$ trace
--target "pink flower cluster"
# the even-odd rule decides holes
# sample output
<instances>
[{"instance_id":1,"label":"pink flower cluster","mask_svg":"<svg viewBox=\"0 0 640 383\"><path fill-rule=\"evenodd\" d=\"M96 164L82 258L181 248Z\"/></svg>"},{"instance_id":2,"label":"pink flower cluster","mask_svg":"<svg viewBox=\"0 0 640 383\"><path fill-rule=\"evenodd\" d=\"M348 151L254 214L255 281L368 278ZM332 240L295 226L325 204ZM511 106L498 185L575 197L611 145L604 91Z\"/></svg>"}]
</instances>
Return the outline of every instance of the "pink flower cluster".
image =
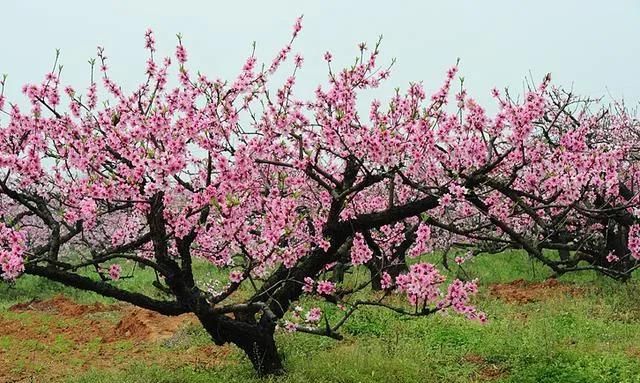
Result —
<instances>
[{"instance_id":1,"label":"pink flower cluster","mask_svg":"<svg viewBox=\"0 0 640 383\"><path fill-rule=\"evenodd\" d=\"M640 225L635 224L630 227L629 234L628 247L633 258L640 260Z\"/></svg>"},{"instance_id":2,"label":"pink flower cluster","mask_svg":"<svg viewBox=\"0 0 640 383\"><path fill-rule=\"evenodd\" d=\"M305 317L306 322L312 324L318 323L320 320L322 316L322 312L320 308L316 307L314 307L309 310Z\"/></svg>"},{"instance_id":3,"label":"pink flower cluster","mask_svg":"<svg viewBox=\"0 0 640 383\"><path fill-rule=\"evenodd\" d=\"M316 283L313 279L309 277L305 277L304 282L302 287L302 291L308 294L315 292L320 295L328 296L334 294L336 290L336 286L333 282L325 280L320 280Z\"/></svg>"},{"instance_id":4,"label":"pink flower cluster","mask_svg":"<svg viewBox=\"0 0 640 383\"><path fill-rule=\"evenodd\" d=\"M425 222L421 222L416 232L416 237L415 244L409 251L408 256L414 258L418 257L424 254L429 252L431 249L430 243L431 235L431 230L429 226Z\"/></svg>"},{"instance_id":5,"label":"pink flower cluster","mask_svg":"<svg viewBox=\"0 0 640 383\"><path fill-rule=\"evenodd\" d=\"M302 289L304 292L308 293L312 293L314 290L314 285L315 283L313 279L309 277L305 277L304 279L304 283Z\"/></svg>"},{"instance_id":6,"label":"pink flower cluster","mask_svg":"<svg viewBox=\"0 0 640 383\"><path fill-rule=\"evenodd\" d=\"M318 294L323 295L331 295L336 292L335 291L335 285L334 283L329 281L321 280L322 281L318 281L316 290Z\"/></svg>"},{"instance_id":7,"label":"pink flower cluster","mask_svg":"<svg viewBox=\"0 0 640 383\"><path fill-rule=\"evenodd\" d=\"M380 285L383 290L387 290L393 287L393 281L391 275L385 271L383 271L381 276Z\"/></svg>"},{"instance_id":8,"label":"pink flower cluster","mask_svg":"<svg viewBox=\"0 0 640 383\"><path fill-rule=\"evenodd\" d=\"M0 223L0 266L2 273L2 278L6 280L13 280L19 276L24 270L24 260L23 258L26 244L23 234L6 226L2 223Z\"/></svg>"},{"instance_id":9,"label":"pink flower cluster","mask_svg":"<svg viewBox=\"0 0 640 383\"><path fill-rule=\"evenodd\" d=\"M395 280L398 291L406 293L409 302L413 305L418 305L426 303L435 303L440 297L440 292L439 287L445 281L445 277L441 275L434 265L429 263L418 263L410 266L409 273L398 275Z\"/></svg>"},{"instance_id":10,"label":"pink flower cluster","mask_svg":"<svg viewBox=\"0 0 640 383\"><path fill-rule=\"evenodd\" d=\"M234 270L230 272L229 277L230 282L235 283L241 283L244 279L244 274L242 271L236 270Z\"/></svg>"},{"instance_id":11,"label":"pink flower cluster","mask_svg":"<svg viewBox=\"0 0 640 383\"><path fill-rule=\"evenodd\" d=\"M353 245L351 251L351 260L353 265L360 265L364 264L369 261L372 257L373 253L367 244L362 234L358 233L354 236Z\"/></svg>"},{"instance_id":12,"label":"pink flower cluster","mask_svg":"<svg viewBox=\"0 0 640 383\"><path fill-rule=\"evenodd\" d=\"M120 279L122 270L121 266L117 264L112 264L109 268L108 272L109 276L112 280L116 281Z\"/></svg>"},{"instance_id":13,"label":"pink flower cluster","mask_svg":"<svg viewBox=\"0 0 640 383\"><path fill-rule=\"evenodd\" d=\"M317 307L313 307L306 312L306 314L304 313L305 309L300 306L295 306L292 311L292 320L285 320L282 322L284 331L291 333L297 331L298 327L301 323L305 323L309 325L315 325L319 322L322 317L322 310Z\"/></svg>"},{"instance_id":14,"label":"pink flower cluster","mask_svg":"<svg viewBox=\"0 0 640 383\"><path fill-rule=\"evenodd\" d=\"M446 278L441 275L434 265L427 263L419 263L411 265L408 273L397 276L395 282L397 291L405 293L410 303L415 306L419 307L423 305L433 304L438 309L451 309L458 313L462 314L471 319L475 319L485 323L486 315L478 311L470 302L470 297L477 293L477 285L476 281L466 282L456 280L447 287L447 292L444 297L440 289ZM391 277L387 274L383 272L383 288L388 289L391 284Z\"/></svg>"},{"instance_id":15,"label":"pink flower cluster","mask_svg":"<svg viewBox=\"0 0 640 383\"><path fill-rule=\"evenodd\" d=\"M470 296L477 293L477 281L464 282L459 280L456 280L448 286L447 293L442 301L438 302L437 306L440 308L450 308L457 312L466 316L470 319L478 320L483 323L487 320L486 314L482 312L478 312L474 306L470 304Z\"/></svg>"}]
</instances>

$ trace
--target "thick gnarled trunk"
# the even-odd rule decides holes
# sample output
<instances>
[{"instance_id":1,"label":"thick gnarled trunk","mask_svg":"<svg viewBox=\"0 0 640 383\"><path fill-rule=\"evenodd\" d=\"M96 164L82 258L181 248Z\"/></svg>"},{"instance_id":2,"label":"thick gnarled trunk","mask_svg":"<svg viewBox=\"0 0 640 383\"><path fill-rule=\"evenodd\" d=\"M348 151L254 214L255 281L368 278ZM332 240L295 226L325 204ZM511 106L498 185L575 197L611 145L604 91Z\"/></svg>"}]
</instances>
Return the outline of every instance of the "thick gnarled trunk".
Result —
<instances>
[{"instance_id":1,"label":"thick gnarled trunk","mask_svg":"<svg viewBox=\"0 0 640 383\"><path fill-rule=\"evenodd\" d=\"M275 323L272 319L263 318L257 323L236 320L223 315L197 314L198 317L206 331L209 333L215 343L219 345L227 343L232 343L244 351L251 362L258 376L277 375L284 373L281 357L278 352L274 337Z\"/></svg>"}]
</instances>

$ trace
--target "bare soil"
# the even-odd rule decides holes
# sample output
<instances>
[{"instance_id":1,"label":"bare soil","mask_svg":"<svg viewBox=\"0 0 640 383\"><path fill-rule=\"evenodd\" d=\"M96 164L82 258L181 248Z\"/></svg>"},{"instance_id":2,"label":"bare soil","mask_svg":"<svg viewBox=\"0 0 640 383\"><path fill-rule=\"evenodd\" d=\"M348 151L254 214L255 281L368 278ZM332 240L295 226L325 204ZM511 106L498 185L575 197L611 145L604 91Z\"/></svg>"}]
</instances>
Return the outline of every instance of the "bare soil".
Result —
<instances>
[{"instance_id":1,"label":"bare soil","mask_svg":"<svg viewBox=\"0 0 640 383\"><path fill-rule=\"evenodd\" d=\"M45 301L36 300L14 305L4 314L0 312L0 382L40 381L55 382L62 378L91 369L121 369L134 363L155 364L174 367L189 366L197 368L210 368L230 362L228 357L231 347L200 343L190 344L187 333L189 328L198 325L197 319L192 314L170 317L122 303L111 305L96 303L88 305L79 304L61 295Z\"/></svg>"},{"instance_id":2,"label":"bare soil","mask_svg":"<svg viewBox=\"0 0 640 383\"><path fill-rule=\"evenodd\" d=\"M463 361L473 364L477 366L476 377L479 381L484 382L492 381L500 379L506 377L508 374L508 370L503 366L497 364L491 363L481 356L476 354L467 354L463 359Z\"/></svg>"},{"instance_id":3,"label":"bare soil","mask_svg":"<svg viewBox=\"0 0 640 383\"><path fill-rule=\"evenodd\" d=\"M556 279L549 279L543 282L531 282L519 279L509 283L491 285L489 288L489 295L509 303L516 304L524 304L562 297L578 296L582 294L582 290L574 286L560 282Z\"/></svg>"}]
</instances>

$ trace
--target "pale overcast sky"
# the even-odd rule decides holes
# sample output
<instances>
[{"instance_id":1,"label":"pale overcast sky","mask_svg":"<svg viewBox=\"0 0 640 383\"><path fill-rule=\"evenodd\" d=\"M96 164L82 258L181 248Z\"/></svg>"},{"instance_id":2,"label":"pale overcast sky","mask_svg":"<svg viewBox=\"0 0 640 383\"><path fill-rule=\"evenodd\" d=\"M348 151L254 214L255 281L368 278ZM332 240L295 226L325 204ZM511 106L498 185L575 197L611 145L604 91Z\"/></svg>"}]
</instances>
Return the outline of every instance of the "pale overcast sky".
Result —
<instances>
[{"instance_id":1,"label":"pale overcast sky","mask_svg":"<svg viewBox=\"0 0 640 383\"><path fill-rule=\"evenodd\" d=\"M176 41L175 33L182 33L190 56L189 68L208 74L210 78L235 76L250 51L252 42L256 40L258 56L268 62L290 36L292 24L298 15L304 14L304 29L293 50L305 56L305 66L299 76L300 92L308 92L327 77L322 54L328 50L334 54L336 64L352 62L361 40L373 44L379 35L384 35L381 62L397 58L392 79L377 97L385 97L394 86L404 86L411 81L423 81L428 90L436 89L442 81L446 69L461 57L461 72L472 95L483 102L490 102L490 88L509 86L514 92L522 89L523 79L531 73L537 81L550 71L555 83L574 87L579 93L591 96L623 97L631 104L640 100L640 53L638 49L640 34L640 2L636 0L593 1L589 0L476 1L238 1L152 0L138 1L2 0L0 7L0 35L3 41L0 56L0 73L9 73L7 93L14 102L23 83L39 81L52 65L55 47L62 49L63 80L83 89L88 80L88 59L93 56L97 45L105 46L115 80L131 87L144 79L144 31L150 27L155 31L160 55L172 54Z\"/></svg>"}]
</instances>

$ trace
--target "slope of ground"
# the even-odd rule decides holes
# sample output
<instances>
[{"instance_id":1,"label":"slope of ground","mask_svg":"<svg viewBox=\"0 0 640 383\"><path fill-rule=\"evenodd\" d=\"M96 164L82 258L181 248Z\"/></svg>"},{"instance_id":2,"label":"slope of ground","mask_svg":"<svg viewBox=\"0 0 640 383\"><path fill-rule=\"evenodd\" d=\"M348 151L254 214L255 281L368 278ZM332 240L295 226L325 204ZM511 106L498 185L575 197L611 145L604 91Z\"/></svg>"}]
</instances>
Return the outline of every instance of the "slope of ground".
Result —
<instances>
[{"instance_id":1,"label":"slope of ground","mask_svg":"<svg viewBox=\"0 0 640 383\"><path fill-rule=\"evenodd\" d=\"M479 259L454 272L481 279L481 289L476 304L490 315L489 323L482 325L454 316L438 315L417 320L404 318L390 312L372 309L358 312L344 328L346 338L343 342L302 334L279 334L278 341L289 374L272 381L283 382L516 382L520 383L559 382L640 382L640 282L621 284L587 273L546 280L547 271L514 254L508 253ZM215 347L192 315L168 317L34 278L23 278L14 286L0 286L0 382L99 383L264 382L255 378L249 364L235 347ZM328 307L330 315L338 315Z\"/></svg>"}]
</instances>

